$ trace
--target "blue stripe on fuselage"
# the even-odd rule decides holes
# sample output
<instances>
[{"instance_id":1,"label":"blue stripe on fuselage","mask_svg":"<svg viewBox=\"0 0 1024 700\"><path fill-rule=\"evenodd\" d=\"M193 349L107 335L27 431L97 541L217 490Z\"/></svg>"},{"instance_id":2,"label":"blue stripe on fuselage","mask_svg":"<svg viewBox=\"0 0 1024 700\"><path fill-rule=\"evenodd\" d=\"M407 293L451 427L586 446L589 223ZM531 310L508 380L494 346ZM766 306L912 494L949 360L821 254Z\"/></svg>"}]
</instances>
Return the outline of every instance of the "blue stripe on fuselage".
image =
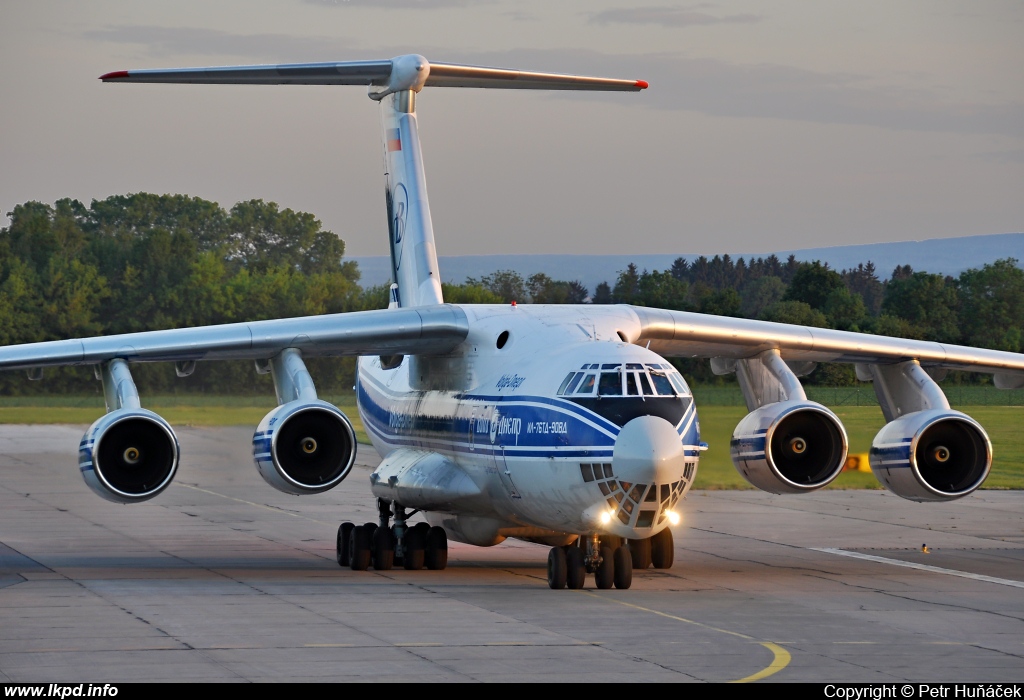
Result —
<instances>
[{"instance_id":1,"label":"blue stripe on fuselage","mask_svg":"<svg viewBox=\"0 0 1024 700\"><path fill-rule=\"evenodd\" d=\"M496 407L491 415L470 417L463 415L430 415L417 409L425 393L391 394L372 377L361 375L357 384L357 399L364 418L364 426L382 441L394 446L417 446L439 451L487 454L499 450L506 456L562 457L579 456L587 457L610 456L620 427L572 402L540 396L451 395L453 404L477 403ZM698 441L694 408L692 403L677 428L685 445L695 447ZM697 456L697 449L687 449L687 456Z\"/></svg>"}]
</instances>

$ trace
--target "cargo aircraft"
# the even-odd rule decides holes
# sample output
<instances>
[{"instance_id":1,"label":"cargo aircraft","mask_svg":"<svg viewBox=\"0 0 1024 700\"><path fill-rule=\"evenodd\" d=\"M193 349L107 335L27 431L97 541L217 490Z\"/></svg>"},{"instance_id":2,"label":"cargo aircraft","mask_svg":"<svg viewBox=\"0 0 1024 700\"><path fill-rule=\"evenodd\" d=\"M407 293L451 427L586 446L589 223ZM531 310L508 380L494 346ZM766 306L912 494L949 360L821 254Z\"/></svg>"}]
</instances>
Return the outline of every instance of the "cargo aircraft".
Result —
<instances>
[{"instance_id":1,"label":"cargo aircraft","mask_svg":"<svg viewBox=\"0 0 1024 700\"><path fill-rule=\"evenodd\" d=\"M735 373L749 412L732 433L731 454L736 468L755 487L778 494L804 494L828 485L844 467L848 451L846 430L833 411L808 399L799 379L821 362L854 362L859 380L872 382L886 422L871 445L870 466L885 488L913 501L949 501L977 490L989 473L993 456L987 433L973 418L952 409L937 382L950 369L991 373L998 388L1024 387L1024 354L627 305L451 305L443 302L417 125L416 98L421 89L437 87L639 91L649 87L644 81L596 78L429 62L419 54L378 61L123 71L101 76L106 83L156 83L365 85L381 110L392 277L388 309L36 343L0 348L0 369L21 369L37 380L46 366L91 365L102 384L108 412L90 427L80 443L79 468L89 488L113 503L134 503L154 498L173 481L179 462L179 443L168 421L143 408L129 369L135 362L173 362L179 376L189 376L201 360L245 359L272 376L279 405L261 421L252 439L256 469L271 486L294 495L322 493L350 475L357 447L352 423L337 407L319 399L303 358L318 356L357 356L356 403L367 433L382 460L370 477L369 489L378 502L379 523L339 525L337 562L353 569L446 568L448 539L488 547L511 537L549 545L548 582L552 588L580 588L591 573L598 588L629 588L634 569L673 565L672 525L694 480L703 444L691 390L667 358L708 358L716 374ZM412 526L408 519L418 512L427 520Z\"/></svg>"}]
</instances>

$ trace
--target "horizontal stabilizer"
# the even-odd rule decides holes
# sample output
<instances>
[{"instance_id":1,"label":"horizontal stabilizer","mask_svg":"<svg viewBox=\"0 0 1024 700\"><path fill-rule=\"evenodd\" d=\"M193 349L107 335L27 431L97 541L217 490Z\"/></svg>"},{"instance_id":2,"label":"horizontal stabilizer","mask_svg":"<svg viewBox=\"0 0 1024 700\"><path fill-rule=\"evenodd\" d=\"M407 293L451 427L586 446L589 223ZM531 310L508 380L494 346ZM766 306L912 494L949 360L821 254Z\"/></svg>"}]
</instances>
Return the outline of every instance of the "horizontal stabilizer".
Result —
<instances>
[{"instance_id":1,"label":"horizontal stabilizer","mask_svg":"<svg viewBox=\"0 0 1024 700\"><path fill-rule=\"evenodd\" d=\"M99 78L105 82L225 84L369 85L419 91L422 86L559 90L637 91L649 87L646 81L591 77L443 63L429 63L421 56L407 54L390 60L168 69L151 69L110 72Z\"/></svg>"}]
</instances>

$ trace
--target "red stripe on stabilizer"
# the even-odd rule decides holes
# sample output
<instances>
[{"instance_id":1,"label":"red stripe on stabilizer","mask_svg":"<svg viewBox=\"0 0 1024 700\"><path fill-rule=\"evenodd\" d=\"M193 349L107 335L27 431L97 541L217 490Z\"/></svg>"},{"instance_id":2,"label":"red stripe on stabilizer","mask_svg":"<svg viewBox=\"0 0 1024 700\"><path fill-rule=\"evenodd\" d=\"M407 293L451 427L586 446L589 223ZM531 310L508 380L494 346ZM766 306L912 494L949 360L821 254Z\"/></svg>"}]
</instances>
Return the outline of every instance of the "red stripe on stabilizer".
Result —
<instances>
[{"instance_id":1,"label":"red stripe on stabilizer","mask_svg":"<svg viewBox=\"0 0 1024 700\"><path fill-rule=\"evenodd\" d=\"M130 73L127 71L114 71L100 76L99 80L105 81L128 78Z\"/></svg>"},{"instance_id":2,"label":"red stripe on stabilizer","mask_svg":"<svg viewBox=\"0 0 1024 700\"><path fill-rule=\"evenodd\" d=\"M641 89L646 89L649 87L649 83L647 81L641 80L637 80L635 84L635 86Z\"/></svg>"}]
</instances>

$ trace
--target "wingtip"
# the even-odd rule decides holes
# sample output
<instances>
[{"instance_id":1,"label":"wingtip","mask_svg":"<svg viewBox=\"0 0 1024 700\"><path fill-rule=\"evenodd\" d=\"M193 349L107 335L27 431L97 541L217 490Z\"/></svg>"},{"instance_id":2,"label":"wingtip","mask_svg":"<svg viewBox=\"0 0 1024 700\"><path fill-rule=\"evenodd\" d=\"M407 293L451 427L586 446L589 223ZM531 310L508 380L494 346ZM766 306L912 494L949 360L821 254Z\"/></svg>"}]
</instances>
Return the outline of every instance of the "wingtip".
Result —
<instances>
[{"instance_id":1,"label":"wingtip","mask_svg":"<svg viewBox=\"0 0 1024 700\"><path fill-rule=\"evenodd\" d=\"M99 79L105 82L115 80L129 78L129 72L125 70L120 71L116 71L104 74Z\"/></svg>"},{"instance_id":2,"label":"wingtip","mask_svg":"<svg viewBox=\"0 0 1024 700\"><path fill-rule=\"evenodd\" d=\"M642 80L638 80L635 82L635 86L640 89L646 89L649 87L649 83L646 81Z\"/></svg>"}]
</instances>

